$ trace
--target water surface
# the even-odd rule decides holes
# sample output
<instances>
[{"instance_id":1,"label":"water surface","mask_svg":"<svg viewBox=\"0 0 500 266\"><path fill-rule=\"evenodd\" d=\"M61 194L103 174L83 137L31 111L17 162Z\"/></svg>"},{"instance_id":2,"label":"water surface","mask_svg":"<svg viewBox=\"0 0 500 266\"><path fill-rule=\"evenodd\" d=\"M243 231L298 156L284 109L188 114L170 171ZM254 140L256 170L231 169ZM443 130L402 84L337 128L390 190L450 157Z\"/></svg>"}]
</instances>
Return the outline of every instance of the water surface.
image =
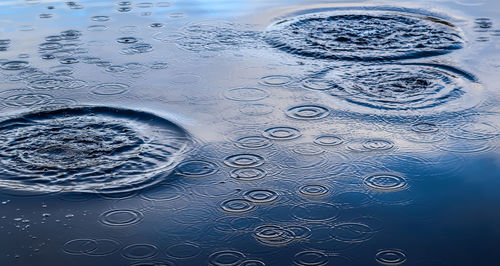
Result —
<instances>
[{"instance_id":1,"label":"water surface","mask_svg":"<svg viewBox=\"0 0 500 266\"><path fill-rule=\"evenodd\" d=\"M499 148L500 120L498 76L500 53L499 5L495 0L343 1L63 1L26 0L0 2L0 134L0 265L459 265L495 265L498 260L500 163Z\"/></svg>"}]
</instances>

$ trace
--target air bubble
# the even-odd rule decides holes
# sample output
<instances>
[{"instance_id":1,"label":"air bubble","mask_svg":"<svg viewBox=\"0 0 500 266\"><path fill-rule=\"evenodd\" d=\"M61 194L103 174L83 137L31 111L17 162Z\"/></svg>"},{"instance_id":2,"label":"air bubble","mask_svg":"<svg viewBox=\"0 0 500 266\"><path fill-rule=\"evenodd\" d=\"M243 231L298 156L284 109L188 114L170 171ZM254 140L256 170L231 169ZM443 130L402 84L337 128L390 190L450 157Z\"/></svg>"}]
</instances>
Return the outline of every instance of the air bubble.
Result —
<instances>
[{"instance_id":1,"label":"air bubble","mask_svg":"<svg viewBox=\"0 0 500 266\"><path fill-rule=\"evenodd\" d=\"M125 44L135 43L138 42L138 39L134 37L123 37L116 39L117 42Z\"/></svg>"}]
</instances>

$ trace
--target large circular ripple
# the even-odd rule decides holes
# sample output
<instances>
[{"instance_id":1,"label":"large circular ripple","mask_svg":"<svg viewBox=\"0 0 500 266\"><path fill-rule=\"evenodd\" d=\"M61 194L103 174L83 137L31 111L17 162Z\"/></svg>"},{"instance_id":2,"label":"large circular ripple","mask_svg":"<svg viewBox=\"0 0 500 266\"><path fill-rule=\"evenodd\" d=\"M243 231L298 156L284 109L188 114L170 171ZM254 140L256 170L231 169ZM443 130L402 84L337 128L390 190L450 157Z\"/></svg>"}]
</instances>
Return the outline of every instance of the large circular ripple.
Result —
<instances>
[{"instance_id":1,"label":"large circular ripple","mask_svg":"<svg viewBox=\"0 0 500 266\"><path fill-rule=\"evenodd\" d=\"M339 67L329 71L322 72L321 78L335 82L335 86L325 92L339 100L338 105L360 112L372 112L377 110L394 114L422 113L426 111L432 113L439 111L450 112L464 110L475 106L481 101L482 88L475 80L473 76L464 71L450 66L433 64L404 63L406 64L370 64L357 67L353 66Z\"/></svg>"},{"instance_id":2,"label":"large circular ripple","mask_svg":"<svg viewBox=\"0 0 500 266\"><path fill-rule=\"evenodd\" d=\"M279 20L268 26L265 37L269 44L283 51L302 56L323 59L364 60L384 60L422 57L443 54L463 47L464 41L460 30L450 22L438 17L423 14L378 10L342 10L308 13Z\"/></svg>"},{"instance_id":3,"label":"large circular ripple","mask_svg":"<svg viewBox=\"0 0 500 266\"><path fill-rule=\"evenodd\" d=\"M180 160L187 147L189 134L178 126L167 120L146 112L106 107L78 107L27 113L0 122L0 175L0 187L10 189L33 191L110 193L134 190L148 186L159 181L161 174L168 174Z\"/></svg>"}]
</instances>

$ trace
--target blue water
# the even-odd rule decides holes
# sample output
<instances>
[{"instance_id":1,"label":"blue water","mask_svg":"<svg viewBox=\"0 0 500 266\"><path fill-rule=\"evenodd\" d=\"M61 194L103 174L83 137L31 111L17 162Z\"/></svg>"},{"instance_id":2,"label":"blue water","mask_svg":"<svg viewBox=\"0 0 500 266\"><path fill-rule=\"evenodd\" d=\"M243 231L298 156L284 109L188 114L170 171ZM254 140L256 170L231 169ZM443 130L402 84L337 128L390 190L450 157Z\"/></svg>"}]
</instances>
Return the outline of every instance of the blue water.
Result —
<instances>
[{"instance_id":1,"label":"blue water","mask_svg":"<svg viewBox=\"0 0 500 266\"><path fill-rule=\"evenodd\" d=\"M500 4L494 0L344 1L106 1L8 0L0 2L0 223L0 265L432 265L497 265L499 260L500 144L499 72L500 66Z\"/></svg>"}]
</instances>

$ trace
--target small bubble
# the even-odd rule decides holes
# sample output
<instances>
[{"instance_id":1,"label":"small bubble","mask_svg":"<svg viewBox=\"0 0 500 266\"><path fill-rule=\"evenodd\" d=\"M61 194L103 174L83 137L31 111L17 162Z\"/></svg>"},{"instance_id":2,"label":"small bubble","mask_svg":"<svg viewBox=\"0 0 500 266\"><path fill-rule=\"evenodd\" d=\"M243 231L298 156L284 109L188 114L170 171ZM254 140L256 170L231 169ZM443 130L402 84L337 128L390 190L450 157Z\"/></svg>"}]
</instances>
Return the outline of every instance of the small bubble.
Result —
<instances>
[{"instance_id":1,"label":"small bubble","mask_svg":"<svg viewBox=\"0 0 500 266\"><path fill-rule=\"evenodd\" d=\"M80 61L76 58L70 57L66 57L68 58L64 58L59 61L62 64L74 64L79 62Z\"/></svg>"},{"instance_id":2,"label":"small bubble","mask_svg":"<svg viewBox=\"0 0 500 266\"><path fill-rule=\"evenodd\" d=\"M164 26L164 24L162 23L156 22L158 23L151 23L149 26L152 28L160 28Z\"/></svg>"},{"instance_id":3,"label":"small bubble","mask_svg":"<svg viewBox=\"0 0 500 266\"><path fill-rule=\"evenodd\" d=\"M138 42L138 39L134 37L121 37L115 40L119 43L127 44L131 43L135 43Z\"/></svg>"}]
</instances>

